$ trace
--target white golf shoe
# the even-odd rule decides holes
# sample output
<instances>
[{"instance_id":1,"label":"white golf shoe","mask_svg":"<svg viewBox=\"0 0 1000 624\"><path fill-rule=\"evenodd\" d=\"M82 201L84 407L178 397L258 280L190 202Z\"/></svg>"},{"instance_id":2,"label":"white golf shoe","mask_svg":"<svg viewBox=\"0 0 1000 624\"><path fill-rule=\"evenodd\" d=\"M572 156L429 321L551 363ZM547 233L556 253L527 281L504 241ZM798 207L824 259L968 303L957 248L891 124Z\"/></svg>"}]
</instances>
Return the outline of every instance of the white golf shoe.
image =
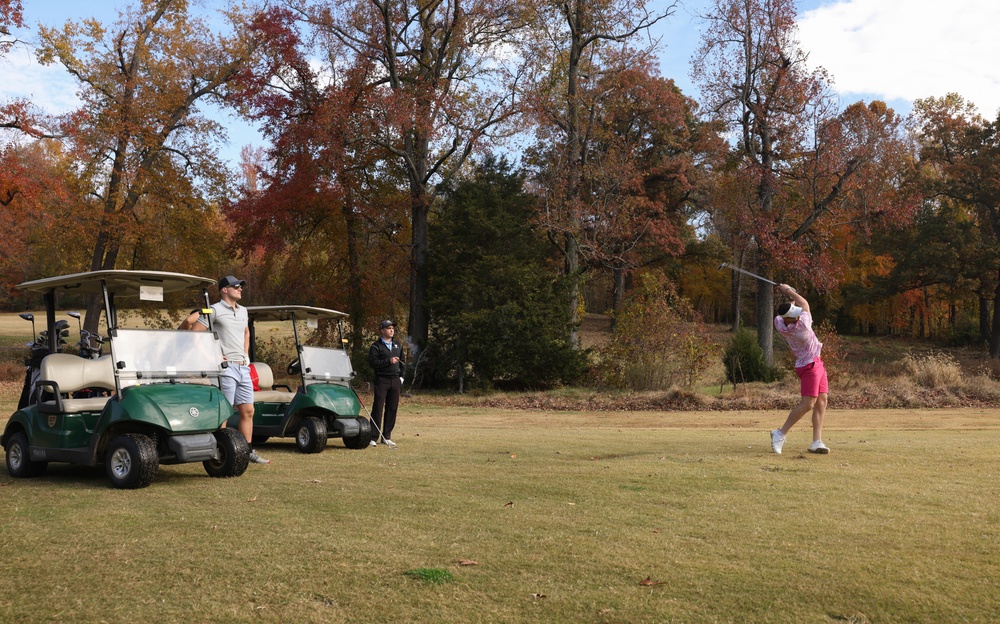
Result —
<instances>
[{"instance_id":1,"label":"white golf shoe","mask_svg":"<svg viewBox=\"0 0 1000 624\"><path fill-rule=\"evenodd\" d=\"M817 440L812 443L808 448L808 452L818 454L828 454L830 450L821 440Z\"/></svg>"},{"instance_id":2,"label":"white golf shoe","mask_svg":"<svg viewBox=\"0 0 1000 624\"><path fill-rule=\"evenodd\" d=\"M777 429L771 432L771 445L772 451L776 454L781 454L783 445L785 442L786 436L781 433L780 429Z\"/></svg>"}]
</instances>

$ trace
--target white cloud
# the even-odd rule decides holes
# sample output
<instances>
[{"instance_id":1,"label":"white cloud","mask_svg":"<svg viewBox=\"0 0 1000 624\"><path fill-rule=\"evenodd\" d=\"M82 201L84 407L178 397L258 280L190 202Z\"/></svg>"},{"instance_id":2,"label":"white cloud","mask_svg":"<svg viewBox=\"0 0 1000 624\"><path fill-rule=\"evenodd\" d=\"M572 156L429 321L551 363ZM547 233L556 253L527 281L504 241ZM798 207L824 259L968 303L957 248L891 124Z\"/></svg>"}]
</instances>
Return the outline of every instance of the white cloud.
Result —
<instances>
[{"instance_id":1,"label":"white cloud","mask_svg":"<svg viewBox=\"0 0 1000 624\"><path fill-rule=\"evenodd\" d=\"M44 66L38 64L32 51L26 50L23 46L19 46L0 61L0 67L4 77L4 84L0 94L4 98L21 98L29 100L44 112L55 114L67 113L82 104L76 94L76 84L60 63Z\"/></svg>"},{"instance_id":2,"label":"white cloud","mask_svg":"<svg viewBox=\"0 0 1000 624\"><path fill-rule=\"evenodd\" d=\"M977 105L984 116L994 119L1000 106L1000 39L994 32L1000 20L1000 4L981 0L950 0L944 3L934 0L839 0L802 13L799 20L799 39L813 66L823 66L832 74L837 91L846 99L853 97L912 100L955 92Z\"/></svg>"}]
</instances>

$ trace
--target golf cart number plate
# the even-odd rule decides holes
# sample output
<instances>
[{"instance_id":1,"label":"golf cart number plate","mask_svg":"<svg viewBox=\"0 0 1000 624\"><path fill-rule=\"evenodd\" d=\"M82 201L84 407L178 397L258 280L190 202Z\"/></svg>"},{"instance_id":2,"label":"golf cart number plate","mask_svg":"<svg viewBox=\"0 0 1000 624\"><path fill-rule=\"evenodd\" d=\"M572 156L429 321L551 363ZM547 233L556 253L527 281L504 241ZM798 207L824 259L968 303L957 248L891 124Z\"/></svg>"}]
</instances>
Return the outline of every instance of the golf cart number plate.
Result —
<instances>
[{"instance_id":1,"label":"golf cart number plate","mask_svg":"<svg viewBox=\"0 0 1000 624\"><path fill-rule=\"evenodd\" d=\"M140 300L147 301L152 301L163 302L163 287L159 286L141 285L139 294Z\"/></svg>"},{"instance_id":2,"label":"golf cart number plate","mask_svg":"<svg viewBox=\"0 0 1000 624\"><path fill-rule=\"evenodd\" d=\"M314 318L308 318L307 321L307 328L312 329L317 329L318 327L318 319Z\"/></svg>"}]
</instances>

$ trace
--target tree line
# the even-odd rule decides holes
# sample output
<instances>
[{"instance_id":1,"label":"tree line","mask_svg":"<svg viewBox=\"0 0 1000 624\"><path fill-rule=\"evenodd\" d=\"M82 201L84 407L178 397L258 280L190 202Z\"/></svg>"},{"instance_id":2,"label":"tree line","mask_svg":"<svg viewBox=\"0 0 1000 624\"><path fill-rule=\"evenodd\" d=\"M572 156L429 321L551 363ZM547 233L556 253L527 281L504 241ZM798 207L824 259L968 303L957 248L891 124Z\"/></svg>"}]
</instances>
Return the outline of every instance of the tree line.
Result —
<instances>
[{"instance_id":1,"label":"tree line","mask_svg":"<svg viewBox=\"0 0 1000 624\"><path fill-rule=\"evenodd\" d=\"M511 380L540 384L577 379L586 369L578 332L584 311L619 311L664 291L681 317L757 327L758 342L771 363L773 289L716 268L723 260L808 291L817 311L845 333L900 333L978 343L1000 358L1000 204L996 150L1000 120L989 122L956 93L916 101L906 117L878 101L841 104L824 69L810 67L796 36L796 9L792 0L717 0L707 9L692 71L701 96L685 95L658 67L649 28L672 17L677 4L636 0L297 0L229 7L215 15L198 14L183 0L135 0L110 25L91 20L38 28L37 60L64 68L76 81L81 106L66 115L52 115L25 99L0 101L0 126L7 134L0 151L0 218L8 236L0 256L0 276L9 309L32 305L12 288L23 280L70 272L124 267L246 276L254 304L297 303L339 308L352 315L352 344L362 350L369 330L382 317L402 319L420 375L428 383ZM239 171L228 171L216 152L225 129L203 112L211 103L255 123L267 138L266 146L243 148ZM19 0L0 0L1 54L7 54L24 19ZM86 328L97 329L97 302L87 307ZM638 276L654 276L660 285L636 288Z\"/></svg>"}]
</instances>

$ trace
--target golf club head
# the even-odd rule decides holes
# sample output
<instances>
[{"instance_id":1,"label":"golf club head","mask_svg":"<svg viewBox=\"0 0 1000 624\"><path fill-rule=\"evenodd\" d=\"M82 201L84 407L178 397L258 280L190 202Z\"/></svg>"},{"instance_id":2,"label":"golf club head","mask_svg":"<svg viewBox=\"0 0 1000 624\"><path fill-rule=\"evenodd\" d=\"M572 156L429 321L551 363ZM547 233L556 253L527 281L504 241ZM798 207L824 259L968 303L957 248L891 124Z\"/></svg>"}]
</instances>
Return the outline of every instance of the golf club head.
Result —
<instances>
[{"instance_id":1,"label":"golf club head","mask_svg":"<svg viewBox=\"0 0 1000 624\"><path fill-rule=\"evenodd\" d=\"M79 312L74 311L69 311L71 312L67 312L67 315L80 321L81 315Z\"/></svg>"},{"instance_id":2,"label":"golf club head","mask_svg":"<svg viewBox=\"0 0 1000 624\"><path fill-rule=\"evenodd\" d=\"M19 317L25 320L34 322L33 321L34 319L33 314L29 313L21 313L20 312Z\"/></svg>"}]
</instances>

